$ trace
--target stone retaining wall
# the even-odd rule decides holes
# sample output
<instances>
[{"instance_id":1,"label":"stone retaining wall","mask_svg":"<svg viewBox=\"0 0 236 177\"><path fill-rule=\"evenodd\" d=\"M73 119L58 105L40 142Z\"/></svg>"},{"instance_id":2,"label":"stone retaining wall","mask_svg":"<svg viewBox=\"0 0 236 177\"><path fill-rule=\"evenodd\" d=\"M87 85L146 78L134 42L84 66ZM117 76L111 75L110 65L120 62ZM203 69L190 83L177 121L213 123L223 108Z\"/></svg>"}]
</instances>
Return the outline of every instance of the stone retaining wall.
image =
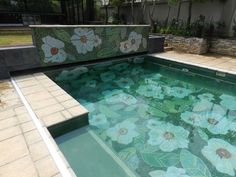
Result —
<instances>
[{"instance_id":1,"label":"stone retaining wall","mask_svg":"<svg viewBox=\"0 0 236 177\"><path fill-rule=\"evenodd\" d=\"M223 55L236 56L236 40L230 39L212 39L210 45L209 51L213 53L221 54Z\"/></svg>"},{"instance_id":2,"label":"stone retaining wall","mask_svg":"<svg viewBox=\"0 0 236 177\"><path fill-rule=\"evenodd\" d=\"M195 54L203 54L208 52L208 46L209 48L208 42L206 39L193 37L188 38L186 37L177 36L171 35L167 35L165 38L165 40L169 47L172 47L174 50L188 53Z\"/></svg>"}]
</instances>

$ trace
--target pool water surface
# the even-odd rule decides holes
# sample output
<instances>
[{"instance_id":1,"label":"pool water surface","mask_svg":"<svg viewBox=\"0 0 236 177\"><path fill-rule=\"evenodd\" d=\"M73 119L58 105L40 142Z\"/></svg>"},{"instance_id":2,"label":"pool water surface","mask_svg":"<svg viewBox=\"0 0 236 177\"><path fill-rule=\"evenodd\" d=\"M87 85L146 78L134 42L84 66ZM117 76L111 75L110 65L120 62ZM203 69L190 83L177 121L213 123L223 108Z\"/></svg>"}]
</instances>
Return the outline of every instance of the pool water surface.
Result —
<instances>
[{"instance_id":1,"label":"pool water surface","mask_svg":"<svg viewBox=\"0 0 236 177\"><path fill-rule=\"evenodd\" d=\"M235 84L192 73L185 69L180 70L168 68L149 61L140 57L136 57L123 61L102 63L86 67L81 66L47 73L54 81L89 110L89 126L65 134L55 139L76 174L82 177L118 177L132 176L149 177L226 177L235 176L236 172L236 88ZM104 148L114 153L117 159L126 165L127 171L119 164L113 164L112 157L105 153ZM94 136L97 141L93 140Z\"/></svg>"}]
</instances>

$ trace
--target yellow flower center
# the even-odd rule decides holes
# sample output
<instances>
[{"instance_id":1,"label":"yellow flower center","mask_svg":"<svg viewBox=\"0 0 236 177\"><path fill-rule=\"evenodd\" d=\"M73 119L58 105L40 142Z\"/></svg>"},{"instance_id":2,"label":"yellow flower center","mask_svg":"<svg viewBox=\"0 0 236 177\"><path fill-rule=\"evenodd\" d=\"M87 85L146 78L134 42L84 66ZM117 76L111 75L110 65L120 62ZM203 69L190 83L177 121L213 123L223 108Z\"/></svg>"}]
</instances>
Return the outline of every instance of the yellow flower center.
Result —
<instances>
[{"instance_id":1,"label":"yellow flower center","mask_svg":"<svg viewBox=\"0 0 236 177\"><path fill-rule=\"evenodd\" d=\"M231 153L227 150L223 148L220 148L216 150L216 154L220 156L220 158L230 159L229 158L231 157Z\"/></svg>"}]
</instances>

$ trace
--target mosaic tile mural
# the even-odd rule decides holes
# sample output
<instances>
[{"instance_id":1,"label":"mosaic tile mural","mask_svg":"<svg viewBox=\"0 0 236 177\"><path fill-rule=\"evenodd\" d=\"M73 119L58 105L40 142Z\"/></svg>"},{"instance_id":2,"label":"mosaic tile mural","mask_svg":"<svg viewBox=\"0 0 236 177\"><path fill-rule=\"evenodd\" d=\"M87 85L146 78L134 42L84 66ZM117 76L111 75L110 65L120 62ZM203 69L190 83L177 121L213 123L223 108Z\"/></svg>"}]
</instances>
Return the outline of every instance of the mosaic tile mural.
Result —
<instances>
[{"instance_id":1,"label":"mosaic tile mural","mask_svg":"<svg viewBox=\"0 0 236 177\"><path fill-rule=\"evenodd\" d=\"M53 65L63 63L70 63L105 58L130 54L144 52L146 52L148 47L148 42L149 26L145 25L140 25L136 26L32 26L32 29L34 37L34 42L37 47L42 65Z\"/></svg>"}]
</instances>

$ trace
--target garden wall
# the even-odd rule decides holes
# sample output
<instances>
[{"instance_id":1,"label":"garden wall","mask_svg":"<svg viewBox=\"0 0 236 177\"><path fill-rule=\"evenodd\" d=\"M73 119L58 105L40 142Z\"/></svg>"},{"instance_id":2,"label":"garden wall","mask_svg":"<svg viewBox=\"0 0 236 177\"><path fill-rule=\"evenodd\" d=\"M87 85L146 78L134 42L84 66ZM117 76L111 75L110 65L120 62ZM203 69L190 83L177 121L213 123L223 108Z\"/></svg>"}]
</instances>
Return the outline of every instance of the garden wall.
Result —
<instances>
[{"instance_id":1,"label":"garden wall","mask_svg":"<svg viewBox=\"0 0 236 177\"><path fill-rule=\"evenodd\" d=\"M34 44L36 45L39 55L40 61L42 66L57 65L61 64L78 62L120 56L131 54L147 52L148 50L149 25L94 25L90 26L82 25L78 26L74 25L67 25L63 26L59 25L33 25L32 28L34 39Z\"/></svg>"},{"instance_id":2,"label":"garden wall","mask_svg":"<svg viewBox=\"0 0 236 177\"><path fill-rule=\"evenodd\" d=\"M236 40L230 39L212 39L210 45L211 45L209 49L209 51L215 53L225 55L235 56L236 58Z\"/></svg>"},{"instance_id":3,"label":"garden wall","mask_svg":"<svg viewBox=\"0 0 236 177\"><path fill-rule=\"evenodd\" d=\"M183 52L187 53L196 54L203 54L208 52L208 43L206 39L193 37L188 37L190 38L185 37L170 35L166 35L165 40L165 41L168 45L168 46L173 48L174 50Z\"/></svg>"}]
</instances>

